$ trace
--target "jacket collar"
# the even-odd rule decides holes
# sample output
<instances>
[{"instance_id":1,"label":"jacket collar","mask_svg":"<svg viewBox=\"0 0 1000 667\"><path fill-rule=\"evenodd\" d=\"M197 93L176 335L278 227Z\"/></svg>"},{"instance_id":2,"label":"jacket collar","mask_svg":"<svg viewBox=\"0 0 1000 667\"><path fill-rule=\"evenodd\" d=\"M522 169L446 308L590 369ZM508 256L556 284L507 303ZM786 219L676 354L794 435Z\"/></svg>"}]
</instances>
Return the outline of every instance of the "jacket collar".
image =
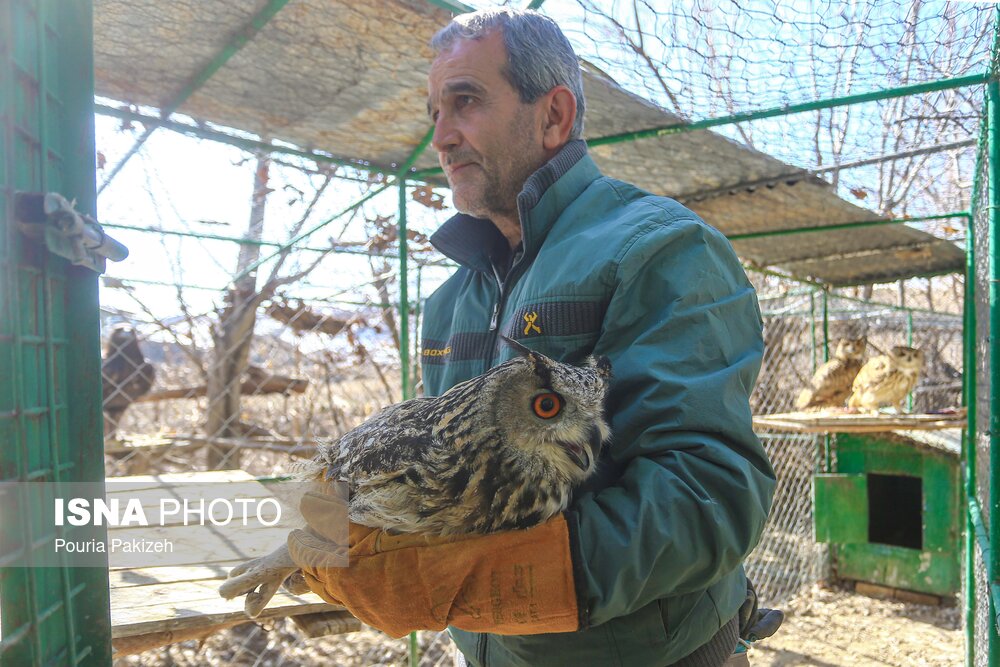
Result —
<instances>
[{"instance_id":1,"label":"jacket collar","mask_svg":"<svg viewBox=\"0 0 1000 667\"><path fill-rule=\"evenodd\" d=\"M582 193L601 174L588 154L584 140L574 140L567 143L554 157L528 178L517 198L517 204L522 232L522 241L525 257L534 257L553 224L565 208ZM432 245L446 256L464 266L490 274L498 260L509 255L509 248L506 239L490 221L459 213L444 223L430 238Z\"/></svg>"}]
</instances>

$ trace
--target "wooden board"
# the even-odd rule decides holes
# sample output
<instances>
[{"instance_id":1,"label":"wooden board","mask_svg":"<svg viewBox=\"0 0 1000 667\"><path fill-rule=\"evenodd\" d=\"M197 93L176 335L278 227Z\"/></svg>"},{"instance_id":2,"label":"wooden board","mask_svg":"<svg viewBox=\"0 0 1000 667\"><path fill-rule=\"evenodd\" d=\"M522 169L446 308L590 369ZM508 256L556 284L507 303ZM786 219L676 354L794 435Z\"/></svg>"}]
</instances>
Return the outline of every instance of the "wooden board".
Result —
<instances>
[{"instance_id":1,"label":"wooden board","mask_svg":"<svg viewBox=\"0 0 1000 667\"><path fill-rule=\"evenodd\" d=\"M946 414L916 414L850 413L842 411L796 412L754 416L753 421L754 428L760 430L773 430L806 433L852 433L879 432L901 430L924 430L961 429L966 426L965 409Z\"/></svg>"},{"instance_id":2,"label":"wooden board","mask_svg":"<svg viewBox=\"0 0 1000 667\"><path fill-rule=\"evenodd\" d=\"M160 536L169 534L174 542L183 545L185 560L184 564L168 567L116 567L109 572L113 639L147 636L154 645L157 637L163 638L163 643L191 633L227 627L249 619L243 613L243 599L225 600L218 595L218 587L232 568L249 558L268 553L283 542L288 530L252 524L241 530L237 539L225 538L210 526L192 526L172 525L155 529ZM234 499L238 497L264 497L273 495L265 486L241 470L114 478L118 482L130 482L128 493L142 496L143 504L166 493L163 484L178 492L187 486L186 497L198 497L199 491L194 486L221 482L219 494ZM269 618L341 610L337 606L326 603L312 593L298 597L280 591L259 618ZM108 537L125 537L137 529L112 527ZM113 484L110 490L112 495L117 493Z\"/></svg>"}]
</instances>

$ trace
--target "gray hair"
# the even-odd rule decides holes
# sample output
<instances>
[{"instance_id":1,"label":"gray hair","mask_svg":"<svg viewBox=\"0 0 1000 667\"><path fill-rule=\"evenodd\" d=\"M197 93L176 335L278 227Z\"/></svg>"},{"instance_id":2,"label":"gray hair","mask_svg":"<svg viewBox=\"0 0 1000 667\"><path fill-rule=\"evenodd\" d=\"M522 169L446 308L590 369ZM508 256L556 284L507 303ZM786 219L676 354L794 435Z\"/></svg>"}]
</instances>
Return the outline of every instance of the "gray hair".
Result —
<instances>
[{"instance_id":1,"label":"gray hair","mask_svg":"<svg viewBox=\"0 0 1000 667\"><path fill-rule=\"evenodd\" d=\"M507 65L504 74L518 92L522 103L532 103L558 85L566 85L576 98L577 113L569 138L578 139L582 137L585 103L580 65L572 46L554 21L535 11L501 8L482 10L457 16L431 39L431 46L439 53L448 50L460 39L481 39L496 29L501 29L507 53Z\"/></svg>"}]
</instances>

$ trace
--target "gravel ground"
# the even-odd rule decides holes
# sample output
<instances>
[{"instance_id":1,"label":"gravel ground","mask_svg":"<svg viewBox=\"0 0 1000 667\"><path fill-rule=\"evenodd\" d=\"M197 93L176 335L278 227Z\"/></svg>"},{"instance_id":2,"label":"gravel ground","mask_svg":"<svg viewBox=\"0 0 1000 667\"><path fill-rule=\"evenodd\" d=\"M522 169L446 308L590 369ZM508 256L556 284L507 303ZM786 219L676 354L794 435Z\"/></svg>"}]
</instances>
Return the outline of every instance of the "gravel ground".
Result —
<instances>
[{"instance_id":1,"label":"gravel ground","mask_svg":"<svg viewBox=\"0 0 1000 667\"><path fill-rule=\"evenodd\" d=\"M814 586L784 607L786 619L776 635L760 643L751 653L751 664L755 667L817 666L874 667L894 666L905 667L957 666L964 663L964 633L961 628L961 609L956 606L930 606L869 598L847 590Z\"/></svg>"},{"instance_id":2,"label":"gravel ground","mask_svg":"<svg viewBox=\"0 0 1000 667\"><path fill-rule=\"evenodd\" d=\"M813 586L783 608L787 617L777 635L759 643L750 654L752 667L784 667L796 665L819 667L928 667L961 665L964 660L964 634L961 629L961 609L954 606L928 606L869 598L847 590ZM262 625L251 623L218 633L203 642L186 642L115 661L115 667L405 667L407 663L407 641L392 639L374 629L315 639L304 639L292 622L284 619ZM452 667L454 649L446 634L420 632L421 667Z\"/></svg>"}]
</instances>

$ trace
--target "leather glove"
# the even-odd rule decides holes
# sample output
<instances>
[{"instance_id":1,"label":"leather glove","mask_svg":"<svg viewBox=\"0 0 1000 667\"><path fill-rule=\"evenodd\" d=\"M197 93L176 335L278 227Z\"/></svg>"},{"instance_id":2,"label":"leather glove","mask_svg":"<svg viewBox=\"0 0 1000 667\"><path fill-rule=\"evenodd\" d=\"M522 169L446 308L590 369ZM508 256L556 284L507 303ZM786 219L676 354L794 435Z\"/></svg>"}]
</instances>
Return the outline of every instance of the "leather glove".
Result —
<instances>
[{"instance_id":1,"label":"leather glove","mask_svg":"<svg viewBox=\"0 0 1000 667\"><path fill-rule=\"evenodd\" d=\"M361 621L397 638L416 630L441 630L450 625L467 631L520 635L576 631L580 626L580 615L575 588L567 522L563 514L533 528L486 535L437 537L414 535L396 535L354 524L350 528L349 567L327 567L337 554L336 535L329 541L324 531L330 524L329 496L308 493L299 506L310 528L291 532L287 541L288 553L302 572L308 587L327 601L344 606Z\"/></svg>"}]
</instances>

